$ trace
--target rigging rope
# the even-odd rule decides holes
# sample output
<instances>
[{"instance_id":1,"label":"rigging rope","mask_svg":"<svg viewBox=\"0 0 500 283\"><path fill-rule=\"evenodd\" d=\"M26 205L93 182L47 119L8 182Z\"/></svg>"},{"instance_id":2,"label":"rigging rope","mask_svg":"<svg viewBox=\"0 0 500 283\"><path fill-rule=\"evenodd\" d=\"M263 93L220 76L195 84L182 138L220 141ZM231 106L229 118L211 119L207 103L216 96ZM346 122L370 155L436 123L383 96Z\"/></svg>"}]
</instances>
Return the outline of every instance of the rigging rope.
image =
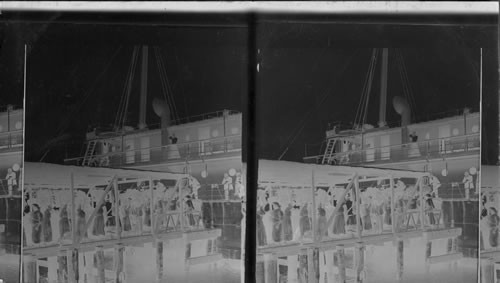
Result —
<instances>
[{"instance_id":1,"label":"rigging rope","mask_svg":"<svg viewBox=\"0 0 500 283\"><path fill-rule=\"evenodd\" d=\"M81 102L76 105L72 110L72 114L74 114L70 116L74 118L78 117L78 115L73 115L78 113L81 109L87 100L91 95L94 91L95 88L97 84L103 76L108 70L115 58L117 54L118 54L122 47L120 46L113 54L108 60L105 65L105 66L99 74L96 79L88 90L84 95L84 97ZM71 123L71 119L68 119L66 123L64 123L60 128L59 126L60 131L58 136L62 136Z\"/></svg>"},{"instance_id":2,"label":"rigging rope","mask_svg":"<svg viewBox=\"0 0 500 283\"><path fill-rule=\"evenodd\" d=\"M412 93L409 79L404 61L403 55L399 49L398 50L397 48L396 53L397 64L399 72L403 87L403 91L406 98L409 104L411 112L413 117L415 117L416 109L416 104L413 93Z\"/></svg>"},{"instance_id":3,"label":"rigging rope","mask_svg":"<svg viewBox=\"0 0 500 283\"><path fill-rule=\"evenodd\" d=\"M137 47L134 48L134 53L135 57L133 57L132 64L133 64L132 71L128 86L127 91L124 110L122 116L121 126L122 130L125 125L127 117L127 112L130 98L130 94L131 92L133 79L135 76L135 72L136 68L137 60L139 54L138 50L140 49Z\"/></svg>"},{"instance_id":4,"label":"rigging rope","mask_svg":"<svg viewBox=\"0 0 500 283\"><path fill-rule=\"evenodd\" d=\"M163 92L163 96L168 105L172 116L175 121L180 119L177 109L175 101L173 97L173 93L166 71L160 51L159 47L155 47L155 54L157 66L160 74L160 79Z\"/></svg>"},{"instance_id":5,"label":"rigging rope","mask_svg":"<svg viewBox=\"0 0 500 283\"><path fill-rule=\"evenodd\" d=\"M365 124L368 110L369 98L370 97L371 87L373 79L373 75L375 71L378 54L378 50L374 47L372 54L368 70L365 79L363 86L361 98L359 102L353 126L354 128L358 125L362 127Z\"/></svg>"},{"instance_id":6,"label":"rigging rope","mask_svg":"<svg viewBox=\"0 0 500 283\"><path fill-rule=\"evenodd\" d=\"M293 130L292 134L288 139L289 141L287 145L282 153L277 160L281 160L287 152L293 143L300 134L304 128L307 120L312 113L315 113L316 108L311 108L304 116L301 120L297 126L298 130ZM359 50L357 48L356 50L349 58L346 62L346 63L343 67L340 72L340 78L344 73L348 67ZM325 92L320 101L317 105L323 105L325 100L329 97L330 92L333 87L333 82L328 89ZM293 134L295 131L297 133ZM336 81L331 81L334 82Z\"/></svg>"},{"instance_id":7,"label":"rigging rope","mask_svg":"<svg viewBox=\"0 0 500 283\"><path fill-rule=\"evenodd\" d=\"M128 102L128 98L130 95L132 82L134 77L136 63L138 55L138 47L134 45L134 47L126 78L125 82L123 86L122 93L120 100L119 106L117 111L117 115L115 116L114 127L116 131L123 126L126 114Z\"/></svg>"}]
</instances>

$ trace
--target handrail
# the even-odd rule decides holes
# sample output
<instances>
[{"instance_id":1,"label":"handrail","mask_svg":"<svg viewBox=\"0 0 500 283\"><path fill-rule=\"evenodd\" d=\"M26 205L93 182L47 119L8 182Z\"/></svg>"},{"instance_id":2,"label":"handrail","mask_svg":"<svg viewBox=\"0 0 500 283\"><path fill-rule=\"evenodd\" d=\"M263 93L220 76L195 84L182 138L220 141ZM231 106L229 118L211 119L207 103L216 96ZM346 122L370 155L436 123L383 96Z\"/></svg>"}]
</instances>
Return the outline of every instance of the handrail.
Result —
<instances>
[{"instance_id":1,"label":"handrail","mask_svg":"<svg viewBox=\"0 0 500 283\"><path fill-rule=\"evenodd\" d=\"M470 113L464 114L464 109L458 109L440 112L427 115L423 115L414 117L410 126L415 124L422 123L442 119L457 117L461 117L465 115L469 116L473 114L479 114L479 110L473 107L468 107ZM394 127L400 127L401 121L386 121L386 125L391 128ZM328 123L329 127L327 127L327 131L333 130L335 126L339 124L337 121ZM344 123L343 125L348 125Z\"/></svg>"},{"instance_id":2,"label":"handrail","mask_svg":"<svg viewBox=\"0 0 500 283\"><path fill-rule=\"evenodd\" d=\"M340 164L348 164L366 162L372 162L388 160L394 161L394 155L405 153L408 154L403 158L410 158L435 155L442 155L462 151L467 152L473 150L475 151L479 149L480 144L469 146L473 143L479 143L479 133L475 133L473 134L447 137L445 138L431 139L423 141L379 147L359 149L360 150L352 150L344 152L340 152L332 154L332 160L338 160ZM309 160L314 159L318 160L323 157L323 153L319 155L316 155L304 157L304 160ZM362 157L355 160L346 159L346 157L356 155ZM418 149L418 155L416 150L412 155L409 151L413 149L414 150ZM370 158L366 158L366 152L370 153Z\"/></svg>"},{"instance_id":3,"label":"handrail","mask_svg":"<svg viewBox=\"0 0 500 283\"><path fill-rule=\"evenodd\" d=\"M23 130L15 130L17 131L1 132L0 133L0 150L16 148L21 147L23 144Z\"/></svg>"},{"instance_id":4,"label":"handrail","mask_svg":"<svg viewBox=\"0 0 500 283\"><path fill-rule=\"evenodd\" d=\"M222 110L220 111L210 112L197 115L190 116L177 119L171 121L171 126L181 125L183 124L200 121L216 118L223 117L226 112L229 116L234 115L241 114L241 112L236 110ZM91 128L96 128L100 130L100 131L111 132L115 131L112 125L102 126L100 124L96 124ZM158 129L162 128L160 123L147 124L149 130ZM128 134L128 132L116 132L121 135ZM93 131L89 131L90 134Z\"/></svg>"},{"instance_id":5,"label":"handrail","mask_svg":"<svg viewBox=\"0 0 500 283\"><path fill-rule=\"evenodd\" d=\"M175 148L174 152L184 151L188 155L196 154L198 156L219 153L220 151L227 152L235 150L241 150L241 133L236 135L231 135L218 138L214 138L174 144L144 148L114 152L109 152L105 154L100 154L92 155L92 158L97 160L101 159L117 157L121 156L125 158L133 155L135 159L135 154L147 151L151 152L154 151L161 151L164 149L170 149ZM79 166L85 157L80 157L65 159L65 163L76 162ZM212 150L213 144L218 145L223 145L222 150ZM203 144L208 147L208 151L205 147L204 151L199 150L199 144ZM162 160L176 159L162 156ZM142 161L129 162L132 163L138 163ZM190 150L194 148L194 153ZM232 144L231 148L228 147ZM121 163L127 163L126 161Z\"/></svg>"}]
</instances>

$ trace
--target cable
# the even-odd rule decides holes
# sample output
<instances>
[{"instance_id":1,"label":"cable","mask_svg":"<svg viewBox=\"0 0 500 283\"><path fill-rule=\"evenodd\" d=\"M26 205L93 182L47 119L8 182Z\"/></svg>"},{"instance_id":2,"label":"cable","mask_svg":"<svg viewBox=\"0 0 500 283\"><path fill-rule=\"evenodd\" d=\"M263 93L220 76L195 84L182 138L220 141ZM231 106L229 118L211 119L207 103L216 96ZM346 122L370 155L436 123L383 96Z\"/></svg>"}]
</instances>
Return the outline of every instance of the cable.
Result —
<instances>
[{"instance_id":1,"label":"cable","mask_svg":"<svg viewBox=\"0 0 500 283\"><path fill-rule=\"evenodd\" d=\"M290 142L288 142L288 144L282 154L281 153L278 159L279 160L281 160L288 150L293 143L299 135L305 126L305 123L309 117L314 111L317 107L309 110L306 114L301 120L298 125L299 129L295 135L292 134ZM346 62L346 63L343 67L340 73L340 78L342 75L347 69L355 55L357 54L359 50L357 48L356 50L349 58ZM325 92L320 101L317 105L323 105L325 101L328 97L333 86L333 82Z\"/></svg>"}]
</instances>

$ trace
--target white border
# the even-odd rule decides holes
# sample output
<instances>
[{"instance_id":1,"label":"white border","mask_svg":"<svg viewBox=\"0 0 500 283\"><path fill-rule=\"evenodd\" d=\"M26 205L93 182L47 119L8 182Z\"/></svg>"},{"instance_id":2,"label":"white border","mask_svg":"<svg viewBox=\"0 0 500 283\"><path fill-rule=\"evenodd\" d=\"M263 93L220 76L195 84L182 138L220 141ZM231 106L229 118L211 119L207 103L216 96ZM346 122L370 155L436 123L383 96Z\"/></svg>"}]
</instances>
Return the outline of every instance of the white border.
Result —
<instances>
[{"instance_id":1,"label":"white border","mask_svg":"<svg viewBox=\"0 0 500 283\"><path fill-rule=\"evenodd\" d=\"M129 2L119 1L114 2L68 1L10 1L2 1L0 5L0 11L48 11L97 12L199 12L203 13L216 12L247 12L251 11L258 12L301 13L324 13L346 14L350 13L365 14L385 14L389 13L398 14L434 14L438 13L453 14L498 14L499 3L495 1L481 2L477 1L465 2L421 2L399 1L372 1L360 2L356 1L342 2L328 2L324 1L312 2L301 2L297 1L283 2L272 1L264 2L243 2L239 1L229 2L143 2L133 1Z\"/></svg>"}]
</instances>

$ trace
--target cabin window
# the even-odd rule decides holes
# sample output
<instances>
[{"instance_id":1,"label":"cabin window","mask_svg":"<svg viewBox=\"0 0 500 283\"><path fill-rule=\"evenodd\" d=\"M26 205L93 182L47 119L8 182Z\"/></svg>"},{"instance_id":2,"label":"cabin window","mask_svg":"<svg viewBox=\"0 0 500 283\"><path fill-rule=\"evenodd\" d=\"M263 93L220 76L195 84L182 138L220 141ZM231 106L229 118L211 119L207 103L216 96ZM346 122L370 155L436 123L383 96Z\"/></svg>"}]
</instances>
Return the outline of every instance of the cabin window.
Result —
<instances>
[{"instance_id":1,"label":"cabin window","mask_svg":"<svg viewBox=\"0 0 500 283\"><path fill-rule=\"evenodd\" d=\"M388 135L384 135L386 136L381 136L381 159L384 160L388 160L390 157L390 136Z\"/></svg>"},{"instance_id":2,"label":"cabin window","mask_svg":"<svg viewBox=\"0 0 500 283\"><path fill-rule=\"evenodd\" d=\"M147 137L142 137L140 138L141 150L141 160L142 162L146 162L150 161L150 138L146 136Z\"/></svg>"},{"instance_id":3,"label":"cabin window","mask_svg":"<svg viewBox=\"0 0 500 283\"><path fill-rule=\"evenodd\" d=\"M452 132L453 136L458 136L459 134L459 129L458 128L454 128Z\"/></svg>"},{"instance_id":4,"label":"cabin window","mask_svg":"<svg viewBox=\"0 0 500 283\"><path fill-rule=\"evenodd\" d=\"M135 163L135 147L134 140L132 139L126 139L125 142L125 152L126 162L127 164L134 163Z\"/></svg>"}]
</instances>

